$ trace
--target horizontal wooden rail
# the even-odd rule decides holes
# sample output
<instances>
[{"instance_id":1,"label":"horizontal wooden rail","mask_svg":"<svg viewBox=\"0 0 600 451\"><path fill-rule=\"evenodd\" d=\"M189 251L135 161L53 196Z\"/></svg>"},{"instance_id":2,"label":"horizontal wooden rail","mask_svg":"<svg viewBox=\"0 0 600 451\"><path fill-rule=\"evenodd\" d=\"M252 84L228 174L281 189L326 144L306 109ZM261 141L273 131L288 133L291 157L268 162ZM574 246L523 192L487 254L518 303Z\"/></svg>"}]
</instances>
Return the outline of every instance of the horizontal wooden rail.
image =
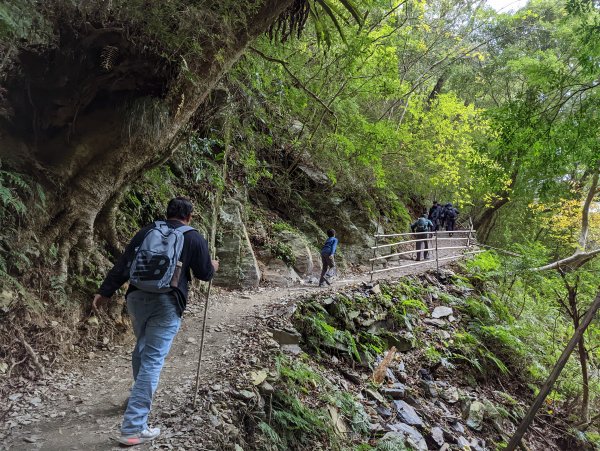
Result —
<instances>
[{"instance_id":1,"label":"horizontal wooden rail","mask_svg":"<svg viewBox=\"0 0 600 451\"><path fill-rule=\"evenodd\" d=\"M473 246L477 246L476 239L476 230L472 229L472 224L469 230L442 231L428 232L416 232L396 234L379 234L375 235L375 246L369 247L373 252L373 256L369 260L372 265L370 273L372 282L374 274L398 270L404 268L422 265L429 263L435 263L439 272L439 261L455 259L463 257L470 254L476 254L484 251L479 249L472 251ZM374 268L375 261L382 260L386 260L391 258L409 254L417 253L418 257L420 252L427 252L431 258L420 261L390 267L376 270ZM426 244L420 250L414 249L377 256L377 249L390 248L397 246L420 242ZM389 237L412 237L416 238L385 244L379 244L379 238L387 238ZM439 258L439 251L445 250L460 250L463 251L454 255ZM449 241L459 242L466 241L463 245L439 247L437 242L446 242L447 245ZM454 237L455 234L460 236ZM465 236L459 235L469 234Z\"/></svg>"},{"instance_id":2,"label":"horizontal wooden rail","mask_svg":"<svg viewBox=\"0 0 600 451\"><path fill-rule=\"evenodd\" d=\"M436 239L434 238L424 238L422 239L408 240L382 245L374 246L370 247L371 250L401 245L403 244L407 244L425 241L430 241ZM454 247L448 247L446 248L438 248L441 249L454 249ZM438 241L446 240L447 242L447 239L438 238ZM457 238L457 240L465 240L468 238L462 238L464 239ZM452 239L448 239L451 240L455 240L453 237ZM464 247L466 246L461 246Z\"/></svg>"},{"instance_id":3,"label":"horizontal wooden rail","mask_svg":"<svg viewBox=\"0 0 600 451\"><path fill-rule=\"evenodd\" d=\"M413 250L406 251L375 257L368 260L369 261L373 261L385 259L397 256L415 253L418 251L415 249L411 249ZM436 250L459 249L469 249L469 246L458 246L456 247L441 247ZM428 251L435 251L435 247L432 246L427 248ZM421 239L416 241L422 241Z\"/></svg>"},{"instance_id":4,"label":"horizontal wooden rail","mask_svg":"<svg viewBox=\"0 0 600 451\"><path fill-rule=\"evenodd\" d=\"M396 256L404 255L409 254L415 253L417 251L414 249L411 250L397 253L392 254L388 254L383 256L380 256L369 259L369 261L373 261L378 260L390 258Z\"/></svg>"},{"instance_id":5,"label":"horizontal wooden rail","mask_svg":"<svg viewBox=\"0 0 600 451\"><path fill-rule=\"evenodd\" d=\"M409 264L391 267L372 271L367 274L372 274L390 271L408 267L416 266L429 263L435 263L437 259L433 258L434 259L428 259ZM486 251L480 250L476 251L472 251L459 254L447 257L439 258L438 261L446 260L463 257L463 256L471 254L475 254L480 253Z\"/></svg>"},{"instance_id":6,"label":"horizontal wooden rail","mask_svg":"<svg viewBox=\"0 0 600 451\"><path fill-rule=\"evenodd\" d=\"M373 249L378 249L386 247L396 246L397 245L414 243L433 239L431 238L422 238L424 239L407 240L389 244L374 246L370 248Z\"/></svg>"},{"instance_id":7,"label":"horizontal wooden rail","mask_svg":"<svg viewBox=\"0 0 600 451\"><path fill-rule=\"evenodd\" d=\"M408 233L390 234L379 234L373 235L378 238L387 237L392 237L405 236L412 235L415 233L413 232L408 232Z\"/></svg>"},{"instance_id":8,"label":"horizontal wooden rail","mask_svg":"<svg viewBox=\"0 0 600 451\"><path fill-rule=\"evenodd\" d=\"M409 233L389 234L377 234L373 236L380 238L387 237L393 237L404 236L413 235L417 233L424 233L422 232L407 232ZM460 230L448 231L437 231L438 234L455 233L474 233L477 231L472 229L471 230L467 230L459 229ZM431 233L437 233L435 232L428 232Z\"/></svg>"},{"instance_id":9,"label":"horizontal wooden rail","mask_svg":"<svg viewBox=\"0 0 600 451\"><path fill-rule=\"evenodd\" d=\"M450 246L448 247L438 247L437 249L438 251L441 250L460 249L467 249L470 247L466 246Z\"/></svg>"}]
</instances>

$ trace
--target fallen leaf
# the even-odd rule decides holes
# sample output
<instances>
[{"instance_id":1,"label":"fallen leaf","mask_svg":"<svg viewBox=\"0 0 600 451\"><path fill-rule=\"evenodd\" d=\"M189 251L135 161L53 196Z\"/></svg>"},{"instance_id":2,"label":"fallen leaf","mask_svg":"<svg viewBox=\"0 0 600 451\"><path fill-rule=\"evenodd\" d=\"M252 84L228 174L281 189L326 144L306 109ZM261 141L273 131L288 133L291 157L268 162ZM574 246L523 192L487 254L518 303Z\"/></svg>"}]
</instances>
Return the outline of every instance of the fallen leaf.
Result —
<instances>
[{"instance_id":1,"label":"fallen leaf","mask_svg":"<svg viewBox=\"0 0 600 451\"><path fill-rule=\"evenodd\" d=\"M259 385L266 380L268 375L266 371L262 370L258 370L260 371L255 371L251 372L250 377L254 386L256 386Z\"/></svg>"}]
</instances>

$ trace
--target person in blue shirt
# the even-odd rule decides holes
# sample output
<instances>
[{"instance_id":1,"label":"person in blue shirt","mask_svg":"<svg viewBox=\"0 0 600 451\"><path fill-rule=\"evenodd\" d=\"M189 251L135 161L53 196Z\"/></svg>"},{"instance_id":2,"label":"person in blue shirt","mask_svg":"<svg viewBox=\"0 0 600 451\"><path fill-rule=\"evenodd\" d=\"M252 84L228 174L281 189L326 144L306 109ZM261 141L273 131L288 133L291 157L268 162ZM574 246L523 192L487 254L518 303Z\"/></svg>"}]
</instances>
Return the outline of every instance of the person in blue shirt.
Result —
<instances>
[{"instance_id":1,"label":"person in blue shirt","mask_svg":"<svg viewBox=\"0 0 600 451\"><path fill-rule=\"evenodd\" d=\"M335 261L334 256L337 248L338 240L335 236L335 230L329 229L327 232L328 238L325 243L321 250L322 268L321 276L319 283L319 287L323 287L324 282L331 286L330 282L325 276L327 272L330 268L335 268Z\"/></svg>"}]
</instances>

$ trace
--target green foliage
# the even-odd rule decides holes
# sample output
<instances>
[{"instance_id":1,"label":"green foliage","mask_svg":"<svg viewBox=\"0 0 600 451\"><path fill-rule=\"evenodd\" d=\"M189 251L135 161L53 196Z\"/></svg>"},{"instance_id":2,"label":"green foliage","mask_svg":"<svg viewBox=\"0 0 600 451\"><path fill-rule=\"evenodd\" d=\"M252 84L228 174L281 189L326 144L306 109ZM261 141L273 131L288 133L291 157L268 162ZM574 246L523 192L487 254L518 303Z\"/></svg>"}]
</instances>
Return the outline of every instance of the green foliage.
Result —
<instances>
[{"instance_id":1,"label":"green foliage","mask_svg":"<svg viewBox=\"0 0 600 451\"><path fill-rule=\"evenodd\" d=\"M263 421L258 424L258 427L267 443L266 444L268 451L274 451L281 450L285 449L285 443L283 439L279 435L271 426Z\"/></svg>"},{"instance_id":2,"label":"green foliage","mask_svg":"<svg viewBox=\"0 0 600 451\"><path fill-rule=\"evenodd\" d=\"M332 449L337 449L337 439L327 413L322 409L315 409L306 405L297 398L282 391L276 391L273 395L272 403L273 407L272 413L273 429L279 431L279 436L286 447L285 449L297 449L301 446L313 443L326 443Z\"/></svg>"},{"instance_id":3,"label":"green foliage","mask_svg":"<svg viewBox=\"0 0 600 451\"><path fill-rule=\"evenodd\" d=\"M297 233L297 229L296 229L285 221L278 221L274 223L272 227L274 232L280 232L287 231Z\"/></svg>"},{"instance_id":4,"label":"green foliage","mask_svg":"<svg viewBox=\"0 0 600 451\"><path fill-rule=\"evenodd\" d=\"M401 435L394 435L379 441L375 449L377 451L409 451L410 449L406 444L404 440Z\"/></svg>"},{"instance_id":5,"label":"green foliage","mask_svg":"<svg viewBox=\"0 0 600 451\"><path fill-rule=\"evenodd\" d=\"M364 412L360 403L356 403L350 395L335 390L332 384L306 363L281 355L276 360L276 367L281 377L280 385L273 395L272 404L272 423L270 427L258 426L268 440L272 450L300 449L307 444L321 443L326 444L329 449L339 449L340 441L335 433L331 420L322 403L315 404L314 392L323 391L322 401L336 405L350 421L356 420L356 429L362 427L360 421ZM301 397L306 394L310 394L307 399Z\"/></svg>"},{"instance_id":6,"label":"green foliage","mask_svg":"<svg viewBox=\"0 0 600 451\"><path fill-rule=\"evenodd\" d=\"M289 266L293 267L296 263L296 257L291 246L287 244L280 241L276 241L268 244L267 246L272 255L276 258L280 259Z\"/></svg>"},{"instance_id":7,"label":"green foliage","mask_svg":"<svg viewBox=\"0 0 600 451\"><path fill-rule=\"evenodd\" d=\"M15 44L21 40L27 40L32 43L42 43L46 42L50 27L45 17L35 8L35 2L27 0L23 1L7 0L0 4L0 42Z\"/></svg>"},{"instance_id":8,"label":"green foliage","mask_svg":"<svg viewBox=\"0 0 600 451\"><path fill-rule=\"evenodd\" d=\"M324 382L323 378L308 365L300 361L291 360L283 356L279 356L276 360L276 368L280 375L285 379L288 384L292 384L298 390L306 391Z\"/></svg>"},{"instance_id":9,"label":"green foliage","mask_svg":"<svg viewBox=\"0 0 600 451\"><path fill-rule=\"evenodd\" d=\"M455 334L454 339L454 346L457 350L452 352L451 356L458 361L463 361L484 375L493 374L494 369L498 370L503 374L508 374L509 371L505 363L486 347L480 339L474 335L468 332L460 332Z\"/></svg>"},{"instance_id":10,"label":"green foliage","mask_svg":"<svg viewBox=\"0 0 600 451\"><path fill-rule=\"evenodd\" d=\"M501 262L497 254L491 251L487 251L482 253L477 254L474 258L466 260L464 264L468 275L472 279L476 279L480 281L486 280L498 274L501 267Z\"/></svg>"},{"instance_id":11,"label":"green foliage","mask_svg":"<svg viewBox=\"0 0 600 451\"><path fill-rule=\"evenodd\" d=\"M164 219L165 213L165 207L170 199L176 195L182 195L182 192L176 192L173 182L174 176L171 170L167 167L160 167L147 172L144 176L142 180L131 186L129 191L125 194L122 205L119 211L122 218L118 223L124 225L118 228L125 239L129 239L140 228L158 219Z\"/></svg>"},{"instance_id":12,"label":"green foliage","mask_svg":"<svg viewBox=\"0 0 600 451\"><path fill-rule=\"evenodd\" d=\"M356 400L352 394L344 391L337 390L328 393L324 396L324 400L328 403L338 408L343 417L348 423L352 431L364 436L368 434L370 430L370 417L366 412L362 404Z\"/></svg>"},{"instance_id":13,"label":"green foliage","mask_svg":"<svg viewBox=\"0 0 600 451\"><path fill-rule=\"evenodd\" d=\"M32 258L39 256L39 251L34 243L27 241L19 227L30 220L27 215L43 215L46 200L45 193L39 185L24 175L13 171L3 169L0 161L0 282L8 288L23 293L24 289L16 276L30 267Z\"/></svg>"},{"instance_id":14,"label":"green foliage","mask_svg":"<svg viewBox=\"0 0 600 451\"><path fill-rule=\"evenodd\" d=\"M430 345L425 348L424 355L426 360L429 365L434 365L438 364L441 360L443 356L441 352L431 345Z\"/></svg>"}]
</instances>

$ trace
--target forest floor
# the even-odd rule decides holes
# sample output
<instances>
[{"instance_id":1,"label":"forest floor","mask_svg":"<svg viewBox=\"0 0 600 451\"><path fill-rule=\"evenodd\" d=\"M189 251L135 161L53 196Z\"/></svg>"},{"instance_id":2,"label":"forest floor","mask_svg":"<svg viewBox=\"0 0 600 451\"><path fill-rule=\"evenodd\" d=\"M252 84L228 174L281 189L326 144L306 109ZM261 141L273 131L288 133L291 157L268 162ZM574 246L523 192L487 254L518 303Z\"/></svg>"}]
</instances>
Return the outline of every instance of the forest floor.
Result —
<instances>
[{"instance_id":1,"label":"forest floor","mask_svg":"<svg viewBox=\"0 0 600 451\"><path fill-rule=\"evenodd\" d=\"M85 354L67 367L53 371L35 384L24 385L10 395L2 410L6 412L0 422L0 450L104 450L119 449L117 438L126 400L132 383L130 355L134 342L131 335L128 341L119 345L107 344L104 349ZM252 362L255 342L251 338L255 330L264 326L264 319L271 314L285 311L300 299L320 291L334 291L371 280L367 273L336 278L331 287L321 288L314 285L300 285L289 288L260 288L254 291L229 291L215 288L211 296L207 325L207 335L200 375L200 405L204 397L220 389L224 379L240 377L238 359ZM191 406L195 380L204 304L203 296L195 292L190 300L179 331L163 369L159 386L155 396L149 425L162 428L162 435L151 444L136 447L136 449L222 449L215 443L185 443L186 418L197 412L190 408L182 413L182 406ZM422 265L412 266L375 275L374 279L394 280L407 275L421 273L436 268L435 259ZM457 259L449 259L439 263L447 266ZM459 251L447 251L446 257Z\"/></svg>"}]
</instances>

